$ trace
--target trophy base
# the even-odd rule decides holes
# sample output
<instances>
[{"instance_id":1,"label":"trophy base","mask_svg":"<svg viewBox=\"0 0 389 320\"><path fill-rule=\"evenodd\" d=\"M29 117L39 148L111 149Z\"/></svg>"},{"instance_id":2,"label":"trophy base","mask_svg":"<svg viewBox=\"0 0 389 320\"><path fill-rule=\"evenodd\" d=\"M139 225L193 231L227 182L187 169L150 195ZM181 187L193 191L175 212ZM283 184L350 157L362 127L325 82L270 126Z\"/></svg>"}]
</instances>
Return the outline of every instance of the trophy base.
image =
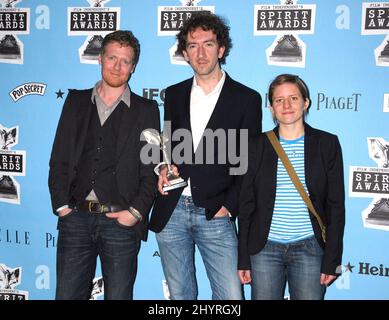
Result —
<instances>
[{"instance_id":1,"label":"trophy base","mask_svg":"<svg viewBox=\"0 0 389 320\"><path fill-rule=\"evenodd\" d=\"M179 188L186 187L187 185L187 181L186 181L181 178L177 178L177 179L170 180L170 185L167 185L162 188L164 192L165 192Z\"/></svg>"}]
</instances>

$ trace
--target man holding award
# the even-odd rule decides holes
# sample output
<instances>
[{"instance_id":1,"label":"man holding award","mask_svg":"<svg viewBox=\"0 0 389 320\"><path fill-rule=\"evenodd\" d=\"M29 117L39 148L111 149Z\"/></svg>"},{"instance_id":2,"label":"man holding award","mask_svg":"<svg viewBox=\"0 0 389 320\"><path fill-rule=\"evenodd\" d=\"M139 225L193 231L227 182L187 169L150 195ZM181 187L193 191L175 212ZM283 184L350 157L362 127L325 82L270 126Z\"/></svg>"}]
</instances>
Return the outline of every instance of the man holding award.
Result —
<instances>
[{"instance_id":1,"label":"man holding award","mask_svg":"<svg viewBox=\"0 0 389 320\"><path fill-rule=\"evenodd\" d=\"M238 214L238 187L237 176L231 174L232 163L228 157L222 157L232 146L237 147L239 154L246 152L238 148L243 145L241 137L260 135L261 127L261 97L257 92L233 80L220 66L228 55L232 44L229 35L229 28L221 18L213 14L207 12L196 14L186 21L177 36L178 42L177 53L182 54L194 71L194 77L169 87L165 91L164 134L170 129L173 137L178 132L184 131L190 133L189 144L185 137L179 141L169 138L159 138L167 166L158 166L159 179L158 184L159 194L155 202L149 226L156 233L163 269L167 282L171 299L196 300L198 292L195 274L194 249L196 244L203 260L212 289L212 299L228 300L233 299L242 299L242 289L237 274L237 241L235 227L232 221ZM209 144L206 137L209 132L228 133L228 139L222 143ZM183 143L183 153L191 153L179 158L175 149L180 149ZM173 151L170 160L165 151L169 146ZM230 132L235 133L234 137L230 139ZM215 159L214 163L208 159Z\"/></svg>"}]
</instances>

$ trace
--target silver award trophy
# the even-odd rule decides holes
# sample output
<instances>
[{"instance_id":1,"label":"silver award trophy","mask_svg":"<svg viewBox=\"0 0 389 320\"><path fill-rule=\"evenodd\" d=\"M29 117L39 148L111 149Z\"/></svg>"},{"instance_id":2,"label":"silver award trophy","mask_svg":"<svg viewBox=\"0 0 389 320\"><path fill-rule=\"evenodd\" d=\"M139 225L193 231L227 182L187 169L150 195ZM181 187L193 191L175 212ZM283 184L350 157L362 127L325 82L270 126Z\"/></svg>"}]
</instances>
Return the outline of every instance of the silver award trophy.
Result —
<instances>
[{"instance_id":1,"label":"silver award trophy","mask_svg":"<svg viewBox=\"0 0 389 320\"><path fill-rule=\"evenodd\" d=\"M167 167L168 172L167 173L167 178L170 184L171 185L164 185L163 190L165 192L175 189L187 186L187 182L182 178L174 173L172 167L171 162L168 155L167 150L166 143L170 140L163 134L158 134L149 130L143 130L143 134L147 142L147 143L159 146L162 152L163 160Z\"/></svg>"}]
</instances>

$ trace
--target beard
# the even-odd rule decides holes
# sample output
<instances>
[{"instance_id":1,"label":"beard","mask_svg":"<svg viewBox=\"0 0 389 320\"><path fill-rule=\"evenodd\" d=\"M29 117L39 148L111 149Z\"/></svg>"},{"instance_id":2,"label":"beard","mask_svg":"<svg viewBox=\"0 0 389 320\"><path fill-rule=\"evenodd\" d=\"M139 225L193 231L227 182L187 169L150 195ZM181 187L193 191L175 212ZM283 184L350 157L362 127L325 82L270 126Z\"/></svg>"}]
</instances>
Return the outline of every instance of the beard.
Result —
<instances>
[{"instance_id":1,"label":"beard","mask_svg":"<svg viewBox=\"0 0 389 320\"><path fill-rule=\"evenodd\" d=\"M103 71L102 76L103 79L105 83L109 85L110 87L117 88L122 87L122 86L127 84L130 77L130 75L126 76L115 76L111 74L111 73L107 71Z\"/></svg>"}]
</instances>

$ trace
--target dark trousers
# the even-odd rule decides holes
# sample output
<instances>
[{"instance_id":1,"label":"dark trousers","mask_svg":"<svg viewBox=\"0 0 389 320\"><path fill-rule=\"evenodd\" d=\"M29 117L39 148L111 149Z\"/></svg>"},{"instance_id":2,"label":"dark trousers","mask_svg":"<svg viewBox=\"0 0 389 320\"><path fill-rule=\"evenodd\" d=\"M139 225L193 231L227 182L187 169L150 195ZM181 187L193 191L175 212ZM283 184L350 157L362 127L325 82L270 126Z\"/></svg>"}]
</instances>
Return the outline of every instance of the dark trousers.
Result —
<instances>
[{"instance_id":1,"label":"dark trousers","mask_svg":"<svg viewBox=\"0 0 389 320\"><path fill-rule=\"evenodd\" d=\"M60 217L58 223L57 270L56 300L86 300L91 298L92 289L96 266L97 257L100 256L102 273L104 284L104 300L124 300L133 299L133 286L135 281L137 269L137 257L140 246L139 238L133 229L119 224L116 219L107 218L104 214L94 214L80 209L75 209L64 217Z\"/></svg>"}]
</instances>

